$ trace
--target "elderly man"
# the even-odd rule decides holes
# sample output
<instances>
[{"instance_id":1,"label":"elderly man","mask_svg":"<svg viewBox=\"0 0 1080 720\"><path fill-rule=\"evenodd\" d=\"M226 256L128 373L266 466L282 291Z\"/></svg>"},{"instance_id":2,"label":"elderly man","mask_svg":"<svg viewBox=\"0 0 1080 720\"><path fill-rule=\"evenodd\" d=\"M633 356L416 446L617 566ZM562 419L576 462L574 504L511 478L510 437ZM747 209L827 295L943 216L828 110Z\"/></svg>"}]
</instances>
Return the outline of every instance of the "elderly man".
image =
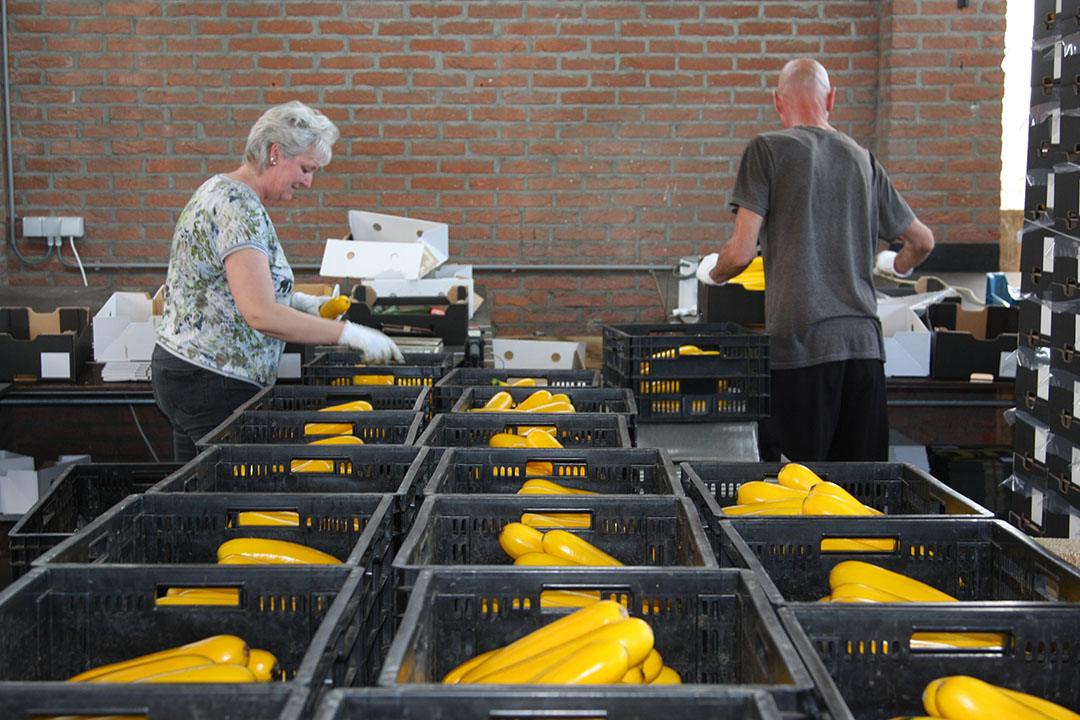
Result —
<instances>
[{"instance_id":1,"label":"elderly man","mask_svg":"<svg viewBox=\"0 0 1080 720\"><path fill-rule=\"evenodd\" d=\"M731 200L736 213L733 235L718 251L702 260L697 274L702 283L719 284L741 272L754 257L760 242L766 280L765 303L766 327L771 336L771 415L758 428L761 459L776 460L782 454L791 460L888 460L888 437L883 336L877 315L873 274L876 266L879 273L906 276L929 255L934 245L933 233L916 217L871 153L828 123L835 97L825 68L814 59L792 59L782 69L772 100L785 129L756 135L744 151ZM874 259L877 240L902 241L900 252L884 251Z\"/></svg>"}]
</instances>

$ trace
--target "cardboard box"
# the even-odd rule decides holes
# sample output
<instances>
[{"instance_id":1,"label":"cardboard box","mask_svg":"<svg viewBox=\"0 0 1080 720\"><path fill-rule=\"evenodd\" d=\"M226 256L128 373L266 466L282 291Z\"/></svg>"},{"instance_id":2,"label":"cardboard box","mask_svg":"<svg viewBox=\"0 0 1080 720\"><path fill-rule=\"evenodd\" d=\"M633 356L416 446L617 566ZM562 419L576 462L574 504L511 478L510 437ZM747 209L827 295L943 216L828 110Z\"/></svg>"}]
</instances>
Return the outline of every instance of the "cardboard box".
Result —
<instances>
[{"instance_id":1,"label":"cardboard box","mask_svg":"<svg viewBox=\"0 0 1080 720\"><path fill-rule=\"evenodd\" d=\"M1016 406L1042 422L1049 423L1049 404L1051 380L1050 375L1050 365L1043 363L1037 363L1032 366L1019 366L1016 371L1015 390L1015 398Z\"/></svg>"},{"instance_id":2,"label":"cardboard box","mask_svg":"<svg viewBox=\"0 0 1080 720\"><path fill-rule=\"evenodd\" d=\"M499 369L585 369L585 359L586 343L547 340L507 339L494 338L492 342L494 368Z\"/></svg>"},{"instance_id":3,"label":"cardboard box","mask_svg":"<svg viewBox=\"0 0 1080 720\"><path fill-rule=\"evenodd\" d=\"M468 332L469 308L469 296L466 286L454 285L447 294L431 297L405 297L401 296L382 298L369 286L359 284L353 287L351 295L353 302L346 316L351 321L379 329L391 336L427 336L441 338L447 346L463 346ZM396 308L397 312L381 312L379 306Z\"/></svg>"},{"instance_id":4,"label":"cardboard box","mask_svg":"<svg viewBox=\"0 0 1080 720\"><path fill-rule=\"evenodd\" d=\"M931 377L936 379L969 380L975 373L991 375L995 379L1014 376L1015 370L1010 374L1007 368L1010 358L1017 350L1019 318L1018 307L988 306L976 311L963 310L958 302L943 302L930 305L927 310L927 319L933 331L931 358Z\"/></svg>"},{"instance_id":5,"label":"cardboard box","mask_svg":"<svg viewBox=\"0 0 1080 720\"><path fill-rule=\"evenodd\" d=\"M8 451L0 450L0 514L24 514L35 504L40 496L46 493L51 483L71 464L89 461L90 456L84 455L61 456L54 466L35 471L35 458Z\"/></svg>"},{"instance_id":6,"label":"cardboard box","mask_svg":"<svg viewBox=\"0 0 1080 720\"><path fill-rule=\"evenodd\" d=\"M80 370L91 357L92 341L90 310L86 307L65 307L46 313L38 313L28 308L0 308L0 381L25 380L75 380Z\"/></svg>"},{"instance_id":7,"label":"cardboard box","mask_svg":"<svg viewBox=\"0 0 1080 720\"><path fill-rule=\"evenodd\" d=\"M878 316L882 325L886 355L885 370L886 377L925 377L930 374L931 360L931 333L909 305L903 302L878 301Z\"/></svg>"},{"instance_id":8,"label":"cardboard box","mask_svg":"<svg viewBox=\"0 0 1080 720\"><path fill-rule=\"evenodd\" d=\"M364 286L374 291L379 298L387 299L391 298L438 297L449 298L458 296L461 288L465 289L468 314L470 320L483 302L483 298L475 294L474 282L471 277L434 277L413 280L393 279L377 279L365 280Z\"/></svg>"},{"instance_id":9,"label":"cardboard box","mask_svg":"<svg viewBox=\"0 0 1080 720\"><path fill-rule=\"evenodd\" d=\"M1029 231L1021 233L1020 269L1021 273L1021 293L1048 293L1056 276L1055 263L1055 234L1050 228L1044 229L1035 226Z\"/></svg>"},{"instance_id":10,"label":"cardboard box","mask_svg":"<svg viewBox=\"0 0 1080 720\"><path fill-rule=\"evenodd\" d=\"M115 292L93 317L93 357L96 362L125 361L150 361L152 354L162 313L164 290L163 285L152 297L146 292Z\"/></svg>"},{"instance_id":11,"label":"cardboard box","mask_svg":"<svg viewBox=\"0 0 1080 720\"><path fill-rule=\"evenodd\" d=\"M1026 297L1020 301L1018 326L1019 336L1019 343L1024 346L1034 348L1051 347L1053 331L1053 312L1050 305L1032 297Z\"/></svg>"},{"instance_id":12,"label":"cardboard box","mask_svg":"<svg viewBox=\"0 0 1080 720\"><path fill-rule=\"evenodd\" d=\"M419 279L430 273L448 259L448 224L362 211L348 211L349 233L342 240L330 239L326 241L320 274L325 277L342 277L368 279Z\"/></svg>"}]
</instances>

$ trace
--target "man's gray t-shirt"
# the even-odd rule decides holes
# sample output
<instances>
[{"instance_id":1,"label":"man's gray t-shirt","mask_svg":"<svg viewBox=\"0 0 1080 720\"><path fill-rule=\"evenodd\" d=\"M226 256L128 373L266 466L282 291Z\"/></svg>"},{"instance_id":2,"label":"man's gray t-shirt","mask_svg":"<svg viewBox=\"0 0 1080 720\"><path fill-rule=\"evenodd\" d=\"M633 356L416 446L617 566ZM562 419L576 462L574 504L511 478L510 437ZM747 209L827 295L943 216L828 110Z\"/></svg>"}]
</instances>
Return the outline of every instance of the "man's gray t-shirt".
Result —
<instances>
[{"instance_id":1,"label":"man's gray t-shirt","mask_svg":"<svg viewBox=\"0 0 1080 720\"><path fill-rule=\"evenodd\" d=\"M894 240L916 217L871 153L842 132L811 127L799 126L755 136L744 151L732 197L732 205L753 211L765 218L759 237L766 281L765 318L771 341L770 362L774 369L791 369L850 359L881 359L885 357L872 274L877 239Z\"/></svg>"}]
</instances>

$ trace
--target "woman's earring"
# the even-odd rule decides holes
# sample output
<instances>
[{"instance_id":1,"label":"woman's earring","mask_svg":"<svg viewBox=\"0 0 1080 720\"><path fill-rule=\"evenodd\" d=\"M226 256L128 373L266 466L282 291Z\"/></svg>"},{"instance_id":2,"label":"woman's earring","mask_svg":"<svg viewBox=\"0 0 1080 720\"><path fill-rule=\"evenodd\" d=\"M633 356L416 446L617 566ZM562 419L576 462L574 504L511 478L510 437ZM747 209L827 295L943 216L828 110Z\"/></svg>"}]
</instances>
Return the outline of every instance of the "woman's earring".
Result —
<instances>
[{"instance_id":1,"label":"woman's earring","mask_svg":"<svg viewBox=\"0 0 1080 720\"><path fill-rule=\"evenodd\" d=\"M276 166L277 161L276 158L272 158L270 159L270 163L272 166Z\"/></svg>"}]
</instances>

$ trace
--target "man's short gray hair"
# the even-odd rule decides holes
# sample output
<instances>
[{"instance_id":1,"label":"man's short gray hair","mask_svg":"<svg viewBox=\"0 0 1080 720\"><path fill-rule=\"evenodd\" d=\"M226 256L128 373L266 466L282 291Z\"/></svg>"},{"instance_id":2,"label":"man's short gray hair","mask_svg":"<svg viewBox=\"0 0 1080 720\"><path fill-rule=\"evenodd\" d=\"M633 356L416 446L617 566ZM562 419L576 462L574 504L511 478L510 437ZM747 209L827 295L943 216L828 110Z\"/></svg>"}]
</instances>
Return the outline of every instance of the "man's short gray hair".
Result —
<instances>
[{"instance_id":1,"label":"man's short gray hair","mask_svg":"<svg viewBox=\"0 0 1080 720\"><path fill-rule=\"evenodd\" d=\"M277 142L284 157L292 157L313 149L320 166L328 165L332 156L332 146L339 136L339 130L324 114L296 100L270 107L253 125L248 136L243 160L263 171L268 166L271 146Z\"/></svg>"}]
</instances>

